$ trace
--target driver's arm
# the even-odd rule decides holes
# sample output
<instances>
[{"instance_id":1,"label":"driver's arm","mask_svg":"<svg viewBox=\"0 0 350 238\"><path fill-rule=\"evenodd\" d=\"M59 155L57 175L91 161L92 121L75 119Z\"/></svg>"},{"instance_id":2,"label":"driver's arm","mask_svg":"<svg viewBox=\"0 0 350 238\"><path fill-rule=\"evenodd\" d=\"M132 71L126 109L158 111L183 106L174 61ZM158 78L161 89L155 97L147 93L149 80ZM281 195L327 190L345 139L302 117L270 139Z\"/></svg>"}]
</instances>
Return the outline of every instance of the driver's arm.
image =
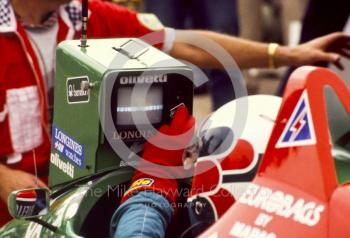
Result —
<instances>
[{"instance_id":1,"label":"driver's arm","mask_svg":"<svg viewBox=\"0 0 350 238\"><path fill-rule=\"evenodd\" d=\"M194 42L195 45L200 45L203 39L208 39L218 44L228 52L236 61L241 68L258 67L269 67L268 52L269 44L261 43L209 31L193 30L176 30L175 40L171 51L171 55L177 58L186 60L200 67L209 68L222 68L222 65L210 54L204 48L195 46L187 42ZM293 48L284 46L279 46L276 51L273 57L274 65L277 66L292 65L296 66L305 65L310 65L322 61L333 63L339 66L340 55L348 56L348 54L344 54L344 48L349 49L350 37L340 32L327 35Z\"/></svg>"},{"instance_id":2,"label":"driver's arm","mask_svg":"<svg viewBox=\"0 0 350 238\"><path fill-rule=\"evenodd\" d=\"M113 216L111 223L111 235L118 238L129 237L164 237L166 229L174 213L173 207L176 207L176 201L179 195L177 180L185 177L185 173L182 163L182 159L184 148L187 147L192 137L195 123L194 119L188 112L186 108L180 107L176 112L174 117L170 126L164 125L159 129L159 133L153 137L145 144L143 154L143 160L140 164L131 181L130 187L123 196L122 203Z\"/></svg>"}]
</instances>

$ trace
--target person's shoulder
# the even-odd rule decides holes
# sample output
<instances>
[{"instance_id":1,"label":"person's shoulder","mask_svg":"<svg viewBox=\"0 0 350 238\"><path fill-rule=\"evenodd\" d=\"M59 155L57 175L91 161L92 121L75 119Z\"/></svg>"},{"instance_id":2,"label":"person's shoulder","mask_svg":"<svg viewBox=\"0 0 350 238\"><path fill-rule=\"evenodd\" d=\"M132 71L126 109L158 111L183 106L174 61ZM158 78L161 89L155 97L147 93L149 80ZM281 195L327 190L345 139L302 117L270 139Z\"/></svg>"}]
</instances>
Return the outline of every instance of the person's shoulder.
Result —
<instances>
[{"instance_id":1,"label":"person's shoulder","mask_svg":"<svg viewBox=\"0 0 350 238\"><path fill-rule=\"evenodd\" d=\"M89 1L89 7L90 11L95 12L97 11L102 13L115 12L125 13L128 12L133 12L133 11L123 6L113 3L107 1L99 0L93 0Z\"/></svg>"}]
</instances>

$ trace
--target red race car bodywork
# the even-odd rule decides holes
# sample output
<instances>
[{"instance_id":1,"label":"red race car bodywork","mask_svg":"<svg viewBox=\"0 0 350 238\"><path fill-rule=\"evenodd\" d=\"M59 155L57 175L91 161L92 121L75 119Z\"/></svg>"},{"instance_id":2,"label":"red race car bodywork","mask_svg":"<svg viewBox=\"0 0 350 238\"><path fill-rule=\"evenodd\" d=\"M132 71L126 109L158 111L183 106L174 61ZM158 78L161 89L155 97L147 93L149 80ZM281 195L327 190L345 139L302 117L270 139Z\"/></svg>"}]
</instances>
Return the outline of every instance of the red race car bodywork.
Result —
<instances>
[{"instance_id":1,"label":"red race car bodywork","mask_svg":"<svg viewBox=\"0 0 350 238\"><path fill-rule=\"evenodd\" d=\"M275 238L280 237L292 237L343 238L350 237L349 217L350 213L350 186L338 184L334 162L332 155L332 143L329 130L324 91L326 87L330 87L337 95L346 111L350 115L350 90L334 73L327 69L311 67L303 67L294 72L289 81L278 116L265 153L255 178L244 193L228 211L210 228L201 237Z\"/></svg>"}]
</instances>

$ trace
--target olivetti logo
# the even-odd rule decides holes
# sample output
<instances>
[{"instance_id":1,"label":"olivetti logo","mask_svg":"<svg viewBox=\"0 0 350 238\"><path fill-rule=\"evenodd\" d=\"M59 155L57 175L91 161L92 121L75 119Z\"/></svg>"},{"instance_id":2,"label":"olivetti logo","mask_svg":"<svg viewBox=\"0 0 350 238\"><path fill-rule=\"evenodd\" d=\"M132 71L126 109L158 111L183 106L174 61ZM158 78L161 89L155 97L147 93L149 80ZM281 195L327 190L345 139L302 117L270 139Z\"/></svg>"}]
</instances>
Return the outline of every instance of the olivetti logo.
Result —
<instances>
[{"instance_id":1,"label":"olivetti logo","mask_svg":"<svg viewBox=\"0 0 350 238\"><path fill-rule=\"evenodd\" d=\"M86 76L78 76L80 77L75 77L67 78L67 100L69 104L85 103L89 102L90 96L89 82L89 78Z\"/></svg>"},{"instance_id":2,"label":"olivetti logo","mask_svg":"<svg viewBox=\"0 0 350 238\"><path fill-rule=\"evenodd\" d=\"M167 75L163 74L159 74L161 75L152 75L134 76L124 76L120 78L120 84L124 85L133 84L143 84L162 83L166 83L167 81Z\"/></svg>"}]
</instances>

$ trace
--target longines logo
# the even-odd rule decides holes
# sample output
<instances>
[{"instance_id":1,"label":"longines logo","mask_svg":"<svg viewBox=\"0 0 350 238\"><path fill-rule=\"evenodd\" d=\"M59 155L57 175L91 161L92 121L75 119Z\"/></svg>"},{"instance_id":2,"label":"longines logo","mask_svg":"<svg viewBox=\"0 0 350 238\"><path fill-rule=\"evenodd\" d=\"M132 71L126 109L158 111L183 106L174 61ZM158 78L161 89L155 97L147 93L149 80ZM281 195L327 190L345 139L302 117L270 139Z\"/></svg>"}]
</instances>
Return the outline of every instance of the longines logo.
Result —
<instances>
[{"instance_id":1,"label":"longines logo","mask_svg":"<svg viewBox=\"0 0 350 238\"><path fill-rule=\"evenodd\" d=\"M120 78L120 84L124 85L131 84L143 84L162 83L166 83L168 79L166 74L161 74L159 75L153 75L135 76L124 76Z\"/></svg>"},{"instance_id":2,"label":"longines logo","mask_svg":"<svg viewBox=\"0 0 350 238\"><path fill-rule=\"evenodd\" d=\"M113 135L113 139L116 140L133 140L137 139L148 138L154 135L155 134L151 131L153 130L140 130L142 131L136 130L131 130L129 131L115 131Z\"/></svg>"}]
</instances>

